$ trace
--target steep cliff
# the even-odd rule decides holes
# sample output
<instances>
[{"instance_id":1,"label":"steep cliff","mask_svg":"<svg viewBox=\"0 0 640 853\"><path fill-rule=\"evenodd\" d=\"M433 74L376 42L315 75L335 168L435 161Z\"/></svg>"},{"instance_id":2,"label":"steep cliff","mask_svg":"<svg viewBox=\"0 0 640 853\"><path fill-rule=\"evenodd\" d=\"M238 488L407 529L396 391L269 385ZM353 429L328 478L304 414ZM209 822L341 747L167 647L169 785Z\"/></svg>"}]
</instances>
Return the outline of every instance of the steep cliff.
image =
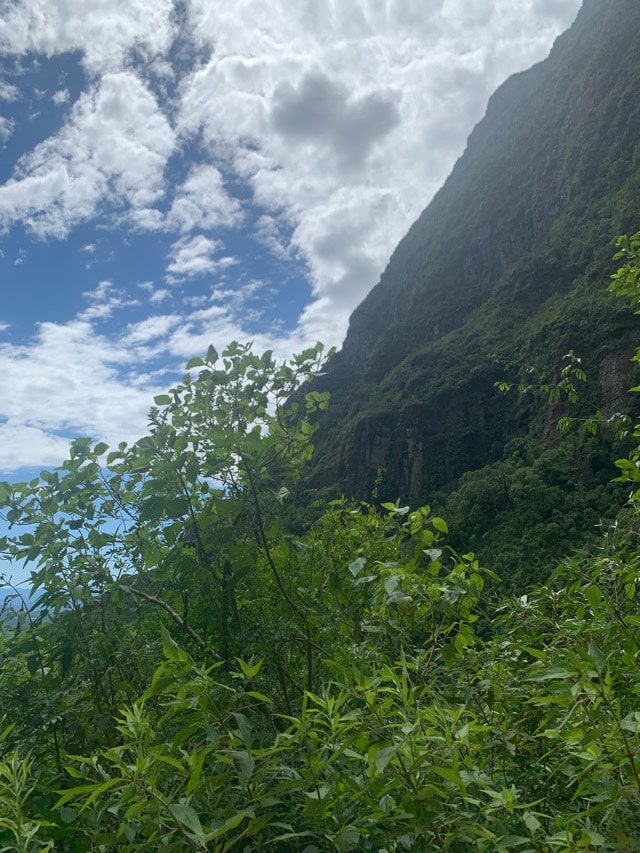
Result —
<instances>
[{"instance_id":1,"label":"steep cliff","mask_svg":"<svg viewBox=\"0 0 640 853\"><path fill-rule=\"evenodd\" d=\"M310 484L317 489L336 484L346 495L369 496L376 482L380 496L446 502L466 472L478 471L514 458L514 439L523 465L538 464L544 453L559 448L559 437L540 401L499 396L493 384L505 375L495 356L557 375L563 355L571 347L582 356L593 386L591 393L610 408L619 406L629 379L636 320L606 292L615 236L640 228L640 3L636 0L586 0L573 26L557 40L547 60L509 79L495 93L448 180L398 246L378 284L352 315L344 346L331 363L323 383L332 395L331 411L318 432L315 470ZM601 460L585 474L588 488L604 464L600 444L586 451L573 439L574 451Z\"/></svg>"}]
</instances>

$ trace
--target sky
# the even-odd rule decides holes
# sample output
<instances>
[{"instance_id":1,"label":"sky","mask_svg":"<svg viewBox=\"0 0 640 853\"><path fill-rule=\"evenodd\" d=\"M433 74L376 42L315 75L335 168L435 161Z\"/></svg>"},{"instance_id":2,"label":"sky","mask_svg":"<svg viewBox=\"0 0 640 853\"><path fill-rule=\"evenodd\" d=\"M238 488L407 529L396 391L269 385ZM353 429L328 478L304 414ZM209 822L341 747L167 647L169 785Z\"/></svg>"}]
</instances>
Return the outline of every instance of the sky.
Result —
<instances>
[{"instance_id":1,"label":"sky","mask_svg":"<svg viewBox=\"0 0 640 853\"><path fill-rule=\"evenodd\" d=\"M570 25L582 3L575 0L216 0L0 0L0 478L14 479L64 460L71 438L83 434L112 445L142 436L153 397L176 382L189 358L238 339L285 357L321 340L328 346L341 345L351 312L377 282L395 246L446 179L495 88L511 74L544 59L558 34Z\"/></svg>"}]
</instances>

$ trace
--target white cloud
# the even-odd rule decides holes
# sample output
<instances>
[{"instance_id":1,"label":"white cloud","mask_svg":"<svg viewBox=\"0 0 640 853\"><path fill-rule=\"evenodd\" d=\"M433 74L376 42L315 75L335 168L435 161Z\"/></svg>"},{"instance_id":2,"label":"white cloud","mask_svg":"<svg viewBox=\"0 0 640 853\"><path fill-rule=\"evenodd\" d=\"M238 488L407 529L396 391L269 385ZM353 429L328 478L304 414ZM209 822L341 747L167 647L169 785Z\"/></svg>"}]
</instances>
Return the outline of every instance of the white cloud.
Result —
<instances>
[{"instance_id":1,"label":"white cloud","mask_svg":"<svg viewBox=\"0 0 640 853\"><path fill-rule=\"evenodd\" d=\"M287 258L289 255L289 248L282 234L279 221L275 216L264 214L258 218L255 226L254 233L256 238L260 243L268 248L274 256L281 258Z\"/></svg>"},{"instance_id":2,"label":"white cloud","mask_svg":"<svg viewBox=\"0 0 640 853\"><path fill-rule=\"evenodd\" d=\"M178 231L186 234L195 230L210 230L237 227L243 222L244 216L240 202L228 194L225 188L222 174L214 164L200 164L193 166L183 183L175 187L173 201L167 214L156 208L140 207L130 212L129 219L137 230L154 232L163 231Z\"/></svg>"},{"instance_id":3,"label":"white cloud","mask_svg":"<svg viewBox=\"0 0 640 853\"><path fill-rule=\"evenodd\" d=\"M8 83L0 79L0 100L9 101L17 101L20 97L20 91L17 86Z\"/></svg>"},{"instance_id":4,"label":"white cloud","mask_svg":"<svg viewBox=\"0 0 640 853\"><path fill-rule=\"evenodd\" d=\"M13 133L15 128L15 121L9 118L0 115L0 145L7 141Z\"/></svg>"},{"instance_id":5,"label":"white cloud","mask_svg":"<svg viewBox=\"0 0 640 853\"><path fill-rule=\"evenodd\" d=\"M73 226L95 216L103 199L126 208L144 207L164 194L164 169L175 143L173 132L154 98L135 75L129 72L104 75L99 84L79 99L73 108L69 122L58 134L41 143L20 161L14 177L0 187L0 226L7 228L18 221L38 237L65 237Z\"/></svg>"},{"instance_id":6,"label":"white cloud","mask_svg":"<svg viewBox=\"0 0 640 853\"><path fill-rule=\"evenodd\" d=\"M166 229L166 217L159 209L141 207L130 211L127 216L127 220L136 231L147 232L162 231Z\"/></svg>"},{"instance_id":7,"label":"white cloud","mask_svg":"<svg viewBox=\"0 0 640 853\"><path fill-rule=\"evenodd\" d=\"M116 310L138 305L137 300L128 299L123 292L114 287L111 281L103 279L93 291L87 291L82 294L92 304L78 315L78 319L82 321L108 320Z\"/></svg>"},{"instance_id":8,"label":"white cloud","mask_svg":"<svg viewBox=\"0 0 640 853\"><path fill-rule=\"evenodd\" d=\"M66 104L70 97L70 93L67 89L63 89L55 92L52 96L52 101L57 105L61 105Z\"/></svg>"},{"instance_id":9,"label":"white cloud","mask_svg":"<svg viewBox=\"0 0 640 853\"><path fill-rule=\"evenodd\" d=\"M210 305L185 315L174 314L158 315L125 326L121 331L106 335L96 329L96 318L78 317L67 323L40 323L33 339L21 345L0 342L0 375L4 376L0 412L0 471L9 472L24 466L58 465L66 455L71 435L86 435L114 446L121 441L135 441L146 432L148 412L155 396L181 376L186 360L195 354L205 353L211 341L221 348L234 339L245 341L248 337L224 306ZM265 335L255 336L256 349L274 348L278 356L286 356L286 347ZM112 286L104 281L92 294L107 300ZM166 365L159 370L155 365L161 356Z\"/></svg>"},{"instance_id":10,"label":"white cloud","mask_svg":"<svg viewBox=\"0 0 640 853\"><path fill-rule=\"evenodd\" d=\"M0 423L0 472L7 474L24 467L51 466L58 465L68 454L70 440L64 437L56 435L44 429L27 426L21 423Z\"/></svg>"},{"instance_id":11,"label":"white cloud","mask_svg":"<svg viewBox=\"0 0 640 853\"><path fill-rule=\"evenodd\" d=\"M31 51L49 56L58 52L83 50L86 65L93 72L121 67L128 53L134 46L149 58L168 50L174 34L171 18L173 10L173 0L94 0L90 3L79 0L20 0L22 2L5 4L0 22L0 50L10 54L21 54Z\"/></svg>"},{"instance_id":12,"label":"white cloud","mask_svg":"<svg viewBox=\"0 0 640 853\"><path fill-rule=\"evenodd\" d=\"M88 320L74 320L66 324L43 323L39 325L35 338L24 345L0 344L0 372L3 376L2 414L11 430L38 430L42 439L27 445L30 459L21 459L20 464L50 464L52 451L60 453L69 434L85 434L111 441L134 440L139 434L154 393L158 393L158 387L134 388L122 378L121 369L135 366L136 350L98 334L94 326ZM0 467L19 467L5 446L0 444Z\"/></svg>"},{"instance_id":13,"label":"white cloud","mask_svg":"<svg viewBox=\"0 0 640 853\"><path fill-rule=\"evenodd\" d=\"M170 253L171 260L167 267L167 282L172 283L177 283L186 279L213 273L239 262L235 259L230 257L214 258L224 247L220 241L210 239L201 234L191 237L181 238L172 245Z\"/></svg>"},{"instance_id":14,"label":"white cloud","mask_svg":"<svg viewBox=\"0 0 640 853\"><path fill-rule=\"evenodd\" d=\"M560 25L565 27L570 25L575 16L576 8L575 4L569 0L533 0L533 10L534 14L555 19Z\"/></svg>"},{"instance_id":15,"label":"white cloud","mask_svg":"<svg viewBox=\"0 0 640 853\"><path fill-rule=\"evenodd\" d=\"M135 324L131 324L124 336L125 342L129 345L149 344L153 341L164 341L169 333L180 323L182 318L176 314L169 315L155 315Z\"/></svg>"},{"instance_id":16,"label":"white cloud","mask_svg":"<svg viewBox=\"0 0 640 853\"><path fill-rule=\"evenodd\" d=\"M167 218L167 227L177 229L183 232L189 232L195 229L206 230L222 226L229 227L240 224L242 220L242 213L240 203L227 194L221 173L214 165L201 164L192 168L185 182L177 189L172 206Z\"/></svg>"}]
</instances>

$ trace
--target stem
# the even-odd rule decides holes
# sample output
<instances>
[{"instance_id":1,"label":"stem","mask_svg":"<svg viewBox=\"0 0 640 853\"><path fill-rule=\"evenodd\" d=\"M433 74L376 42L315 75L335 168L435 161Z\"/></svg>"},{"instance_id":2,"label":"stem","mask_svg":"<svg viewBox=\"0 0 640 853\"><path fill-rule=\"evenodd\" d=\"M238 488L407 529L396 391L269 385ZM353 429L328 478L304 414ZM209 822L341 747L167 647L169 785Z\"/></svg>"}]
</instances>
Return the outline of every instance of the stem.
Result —
<instances>
[{"instance_id":1,"label":"stem","mask_svg":"<svg viewBox=\"0 0 640 853\"><path fill-rule=\"evenodd\" d=\"M211 561L208 558L202 540L196 514L192 502L190 493L180 471L176 469L176 473L183 495L187 502L189 516L193 529L198 557L204 570L209 568L216 577Z\"/></svg>"},{"instance_id":2,"label":"stem","mask_svg":"<svg viewBox=\"0 0 640 853\"><path fill-rule=\"evenodd\" d=\"M231 564L229 560L225 560L223 567L222 582L221 609L222 654L225 664L225 668L228 668L230 661L230 652L229 607L231 572Z\"/></svg>"},{"instance_id":3,"label":"stem","mask_svg":"<svg viewBox=\"0 0 640 853\"><path fill-rule=\"evenodd\" d=\"M253 474L243 455L238 454L247 475L249 482L252 500L256 515L256 522L261 546L278 588L283 598L304 624L307 644L307 689L312 692L313 680L313 650L311 640L311 629L308 618L303 609L296 604L285 588L271 553L263 522L262 514L259 503L257 490Z\"/></svg>"},{"instance_id":4,"label":"stem","mask_svg":"<svg viewBox=\"0 0 640 853\"><path fill-rule=\"evenodd\" d=\"M196 643L201 648L209 654L216 661L222 661L223 659L215 650L211 648L197 632L166 602L161 599L130 586L122 586L122 588L130 593L156 605L167 612L173 621L181 627Z\"/></svg>"},{"instance_id":5,"label":"stem","mask_svg":"<svg viewBox=\"0 0 640 853\"><path fill-rule=\"evenodd\" d=\"M610 699L606 694L606 691L599 685L596 689L598 693L607 706L615 721L623 741L626 754L630 764L635 783L640 794L640 774L636 765L634 753L632 749L625 731L622 726L618 715Z\"/></svg>"}]
</instances>

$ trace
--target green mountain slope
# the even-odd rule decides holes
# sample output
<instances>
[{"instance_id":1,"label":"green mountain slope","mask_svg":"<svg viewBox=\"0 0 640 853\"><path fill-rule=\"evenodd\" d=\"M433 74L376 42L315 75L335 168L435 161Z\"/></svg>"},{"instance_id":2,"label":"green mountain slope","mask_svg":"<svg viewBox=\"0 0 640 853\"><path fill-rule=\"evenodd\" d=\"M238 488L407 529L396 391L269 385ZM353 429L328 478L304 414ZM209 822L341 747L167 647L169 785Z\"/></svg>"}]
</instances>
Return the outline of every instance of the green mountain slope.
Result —
<instances>
[{"instance_id":1,"label":"green mountain slope","mask_svg":"<svg viewBox=\"0 0 640 853\"><path fill-rule=\"evenodd\" d=\"M558 404L550 410L540 399L498 395L493 385L506 375L496 356L522 366L530 364L551 380L558 377L564 354L571 348L582 357L590 382L586 392L608 414L630 404L625 391L632 380L630 358L637 339L634 317L606 291L617 234L638 230L640 216L640 4L635 0L586 0L572 28L559 38L547 60L509 79L491 98L485 118L477 125L449 179L398 246L377 286L354 312L342 351L334 357L322 386L332 394L331 410L319 429L312 487L319 490L336 485L349 496L368 497L376 487L379 497L442 503L454 526L464 518L464 539L493 556L494 565L511 576L532 578L540 564L583 542L619 496L614 494L611 440L576 436L561 440L554 423L566 411ZM544 534L552 523L556 528L547 547Z\"/></svg>"}]
</instances>

